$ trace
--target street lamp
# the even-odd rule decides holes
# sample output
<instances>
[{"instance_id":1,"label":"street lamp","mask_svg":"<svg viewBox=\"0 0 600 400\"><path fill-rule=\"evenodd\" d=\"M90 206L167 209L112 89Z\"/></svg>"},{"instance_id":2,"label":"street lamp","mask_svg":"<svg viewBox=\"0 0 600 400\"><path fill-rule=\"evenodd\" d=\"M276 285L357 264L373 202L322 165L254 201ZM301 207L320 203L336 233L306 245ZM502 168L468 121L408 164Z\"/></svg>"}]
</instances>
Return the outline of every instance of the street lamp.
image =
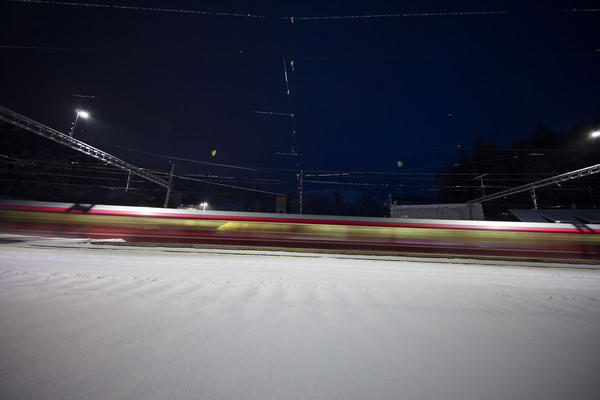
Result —
<instances>
[{"instance_id":1,"label":"street lamp","mask_svg":"<svg viewBox=\"0 0 600 400\"><path fill-rule=\"evenodd\" d=\"M89 117L89 113L83 110L79 109L77 109L76 112L77 112L75 120L71 129L70 136L73 137L75 130L77 122L80 117L86 119Z\"/></svg>"},{"instance_id":2,"label":"street lamp","mask_svg":"<svg viewBox=\"0 0 600 400\"><path fill-rule=\"evenodd\" d=\"M198 205L201 207L202 207L202 211L206 211L205 210L208 204L205 202L203 202Z\"/></svg>"},{"instance_id":3,"label":"street lamp","mask_svg":"<svg viewBox=\"0 0 600 400\"><path fill-rule=\"evenodd\" d=\"M600 137L600 130L598 130L593 132L589 135L593 138L595 138Z\"/></svg>"}]
</instances>

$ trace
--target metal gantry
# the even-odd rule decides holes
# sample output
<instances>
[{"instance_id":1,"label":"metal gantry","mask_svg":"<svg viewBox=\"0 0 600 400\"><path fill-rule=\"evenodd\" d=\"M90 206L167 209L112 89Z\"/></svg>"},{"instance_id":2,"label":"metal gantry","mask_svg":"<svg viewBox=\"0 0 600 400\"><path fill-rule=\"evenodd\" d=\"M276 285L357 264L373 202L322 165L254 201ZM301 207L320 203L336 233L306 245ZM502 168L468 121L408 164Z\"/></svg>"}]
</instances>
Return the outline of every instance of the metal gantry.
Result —
<instances>
[{"instance_id":1,"label":"metal gantry","mask_svg":"<svg viewBox=\"0 0 600 400\"><path fill-rule=\"evenodd\" d=\"M6 108L0 106L0 120L4 121L10 124L61 144L88 155L106 163L127 171L132 174L139 176L162 187L169 188L169 183L166 181L157 177L150 172L131 164L87 144L68 135L62 133Z\"/></svg>"},{"instance_id":2,"label":"metal gantry","mask_svg":"<svg viewBox=\"0 0 600 400\"><path fill-rule=\"evenodd\" d=\"M535 194L535 189L541 187L550 185L598 173L600 172L600 163L592 166L569 172L534 182L506 190L493 194L485 196L472 200L468 201L469 204L491 200L526 191L530 191L534 205L537 210L537 200Z\"/></svg>"}]
</instances>

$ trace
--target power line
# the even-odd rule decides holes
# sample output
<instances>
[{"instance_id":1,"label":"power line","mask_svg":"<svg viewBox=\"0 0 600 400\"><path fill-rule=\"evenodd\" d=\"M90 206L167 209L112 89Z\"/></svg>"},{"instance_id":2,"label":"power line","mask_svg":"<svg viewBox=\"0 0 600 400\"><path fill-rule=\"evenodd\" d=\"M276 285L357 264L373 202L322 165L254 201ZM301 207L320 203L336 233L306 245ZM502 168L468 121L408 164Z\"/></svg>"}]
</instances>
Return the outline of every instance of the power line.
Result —
<instances>
[{"instance_id":1,"label":"power line","mask_svg":"<svg viewBox=\"0 0 600 400\"><path fill-rule=\"evenodd\" d=\"M180 175L175 175L176 178L184 180L195 181L207 184L215 185L234 189L255 192L272 195L279 196L285 196L285 194L249 188L222 183L209 181L195 178L187 177Z\"/></svg>"},{"instance_id":2,"label":"power line","mask_svg":"<svg viewBox=\"0 0 600 400\"><path fill-rule=\"evenodd\" d=\"M169 155L160 154L132 148L111 144L103 143L106 145L130 151L154 156L158 157L163 158L181 161L185 161L200 164L219 167L236 169L252 171L259 171L262 169L255 167L249 167L239 166L228 164L223 164L203 161Z\"/></svg>"},{"instance_id":3,"label":"power line","mask_svg":"<svg viewBox=\"0 0 600 400\"><path fill-rule=\"evenodd\" d=\"M84 3L71 1L69 2L44 0L8 0L15 3L23 3L64 6L85 8L108 9L162 13L226 17L260 19L266 19L271 17L250 13L220 12L199 10L136 6L128 5L102 4ZM272 18L292 21L313 21L336 20L348 20L371 19L394 18L426 17L471 16L502 15L510 13L504 10L493 10L491 11L465 11L443 12L401 13L375 14L349 15L311 16L299 17L281 16ZM564 10L570 12L584 12L597 11L590 9L575 9L571 10Z\"/></svg>"},{"instance_id":4,"label":"power line","mask_svg":"<svg viewBox=\"0 0 600 400\"><path fill-rule=\"evenodd\" d=\"M563 10L563 12L570 13L587 13L600 12L600 9L579 9L573 8L575 9L567 9Z\"/></svg>"},{"instance_id":5,"label":"power line","mask_svg":"<svg viewBox=\"0 0 600 400\"><path fill-rule=\"evenodd\" d=\"M305 176L314 178L335 176L365 179L388 179L392 178L407 179L426 179L438 176L442 177L461 176L471 176L477 172L446 172L386 171L328 170L305 170ZM293 175L297 172L292 169L283 169L239 166L235 165L215 163L151 152L112 144L104 143L106 145L138 153L150 155L166 159L174 159L191 163L223 168L229 168L254 172L267 172L277 174ZM21 162L36 163L58 167L69 167L75 170L88 170L92 169L106 172L125 173L119 169L109 165L79 162L61 162L57 160L28 159L23 160L5 157L7 163L17 163ZM508 176L515 180L519 177L543 176L550 176L552 173L534 172L498 172L489 174L489 179L503 179ZM467 163L470 165L514 158L510 157ZM156 170L155 175L163 175L168 174ZM572 150L562 149L554 151L568 152ZM504 149L488 149L492 150L506 150ZM529 151L534 149L519 149ZM547 151L550 149L541 149Z\"/></svg>"},{"instance_id":6,"label":"power line","mask_svg":"<svg viewBox=\"0 0 600 400\"><path fill-rule=\"evenodd\" d=\"M267 18L266 16L247 13L235 13L223 12L203 11L184 9L165 8L124 5L100 4L73 2L52 1L42 0L8 0L12 2L50 5L54 5L75 7L105 9L114 9L132 11L140 11L164 13L213 16L243 18L253 18L260 19Z\"/></svg>"},{"instance_id":7,"label":"power line","mask_svg":"<svg viewBox=\"0 0 600 400\"><path fill-rule=\"evenodd\" d=\"M261 19L273 18L290 21L292 24L296 21L319 21L342 20L378 19L399 18L447 17L508 15L512 13L506 10L473 10L453 11L398 13L376 14L342 15L310 16L290 16L268 17L270 16L251 13L210 11L159 7L152 7L112 4L103 4L85 3L72 1L66 2L62 1L40 0L7 0L14 3L24 3L76 7L85 8L108 9L131 11L139 11L160 13L226 17L238 18ZM574 8L560 10L560 12L567 13L593 13L600 12L600 9L594 8L586 8L584 9Z\"/></svg>"},{"instance_id":8,"label":"power line","mask_svg":"<svg viewBox=\"0 0 600 400\"><path fill-rule=\"evenodd\" d=\"M292 21L312 21L335 20L348 20L371 19L397 18L418 17L435 17L458 16L473 16L496 15L502 15L510 13L507 11L501 10L499 11L469 11L447 12L435 12L413 13L402 13L380 14L347 15L321 16L297 17L281 17L281 19L287 19Z\"/></svg>"}]
</instances>

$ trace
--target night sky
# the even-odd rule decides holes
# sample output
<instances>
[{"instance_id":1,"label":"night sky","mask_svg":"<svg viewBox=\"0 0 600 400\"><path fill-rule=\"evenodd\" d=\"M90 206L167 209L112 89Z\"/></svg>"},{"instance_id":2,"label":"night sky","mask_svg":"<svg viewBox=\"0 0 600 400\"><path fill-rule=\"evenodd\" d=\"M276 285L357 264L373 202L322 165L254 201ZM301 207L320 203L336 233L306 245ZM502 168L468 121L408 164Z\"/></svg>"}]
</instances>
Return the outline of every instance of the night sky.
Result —
<instances>
[{"instance_id":1,"label":"night sky","mask_svg":"<svg viewBox=\"0 0 600 400\"><path fill-rule=\"evenodd\" d=\"M171 159L177 163L176 173L236 177L239 184L279 193L294 188L297 170L306 171L306 189L366 188L382 186L394 195L402 192L433 196L429 180L446 164L456 161L461 147L469 148L477 134L494 144L507 147L532 134L540 122L562 133L580 122L590 122L600 106L600 8L587 1L542 2L342 1L251 2L237 1L16 1L0 2L0 105L66 133L70 130L77 106L89 110L93 117L78 124L75 137L137 165L167 170Z\"/></svg>"}]
</instances>

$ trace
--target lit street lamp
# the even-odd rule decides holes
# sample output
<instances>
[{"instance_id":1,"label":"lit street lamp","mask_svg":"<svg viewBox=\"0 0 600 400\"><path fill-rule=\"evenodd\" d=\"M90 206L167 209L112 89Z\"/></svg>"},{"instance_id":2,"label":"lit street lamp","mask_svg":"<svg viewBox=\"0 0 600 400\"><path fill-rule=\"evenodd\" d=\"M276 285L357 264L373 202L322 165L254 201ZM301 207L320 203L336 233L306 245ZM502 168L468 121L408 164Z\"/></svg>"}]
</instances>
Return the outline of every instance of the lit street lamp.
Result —
<instances>
[{"instance_id":1,"label":"lit street lamp","mask_svg":"<svg viewBox=\"0 0 600 400\"><path fill-rule=\"evenodd\" d=\"M86 119L89 117L89 113L83 110L78 109L76 110L77 114L76 117L70 132L70 136L73 137L75 131L76 125L78 121L79 117Z\"/></svg>"},{"instance_id":2,"label":"lit street lamp","mask_svg":"<svg viewBox=\"0 0 600 400\"><path fill-rule=\"evenodd\" d=\"M600 130L596 131L595 131L590 134L591 137L594 138L600 137Z\"/></svg>"},{"instance_id":3,"label":"lit street lamp","mask_svg":"<svg viewBox=\"0 0 600 400\"><path fill-rule=\"evenodd\" d=\"M205 210L208 204L205 202L203 202L198 205L201 207L202 207L202 211L206 211Z\"/></svg>"}]
</instances>

